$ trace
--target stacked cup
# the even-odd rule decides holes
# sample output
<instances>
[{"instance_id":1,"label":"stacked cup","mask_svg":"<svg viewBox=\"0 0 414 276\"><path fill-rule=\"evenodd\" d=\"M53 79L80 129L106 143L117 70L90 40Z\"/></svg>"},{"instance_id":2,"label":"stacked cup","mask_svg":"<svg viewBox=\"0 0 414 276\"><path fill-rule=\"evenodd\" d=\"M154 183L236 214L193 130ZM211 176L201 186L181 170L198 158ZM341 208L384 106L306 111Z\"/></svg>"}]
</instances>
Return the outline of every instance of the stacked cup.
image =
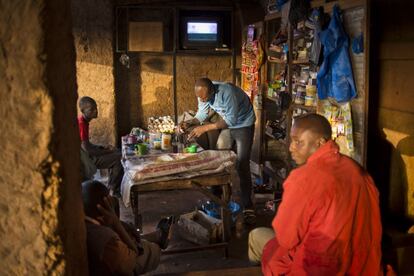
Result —
<instances>
[{"instance_id":1,"label":"stacked cup","mask_svg":"<svg viewBox=\"0 0 414 276\"><path fill-rule=\"evenodd\" d=\"M314 106L316 102L316 92L317 90L315 85L307 85L306 88L305 105L306 106Z\"/></svg>"}]
</instances>

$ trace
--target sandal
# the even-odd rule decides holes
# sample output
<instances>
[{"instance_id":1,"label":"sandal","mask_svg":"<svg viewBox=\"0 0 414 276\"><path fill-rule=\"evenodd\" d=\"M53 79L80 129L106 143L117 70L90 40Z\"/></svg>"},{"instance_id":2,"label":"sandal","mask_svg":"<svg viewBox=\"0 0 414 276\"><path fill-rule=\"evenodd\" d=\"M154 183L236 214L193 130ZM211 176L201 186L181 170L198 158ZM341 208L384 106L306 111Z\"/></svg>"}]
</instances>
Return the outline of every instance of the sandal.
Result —
<instances>
[{"instance_id":1,"label":"sandal","mask_svg":"<svg viewBox=\"0 0 414 276\"><path fill-rule=\"evenodd\" d=\"M174 216L169 216L171 217L164 218L159 221L156 228L157 229L161 232L160 237L159 245L161 249L165 249L169 246L168 245L170 238L170 230L172 225L175 221L175 220Z\"/></svg>"},{"instance_id":2,"label":"sandal","mask_svg":"<svg viewBox=\"0 0 414 276\"><path fill-rule=\"evenodd\" d=\"M254 210L252 209L245 209L243 212L244 219L244 223L248 225L252 225L256 224L256 215Z\"/></svg>"}]
</instances>

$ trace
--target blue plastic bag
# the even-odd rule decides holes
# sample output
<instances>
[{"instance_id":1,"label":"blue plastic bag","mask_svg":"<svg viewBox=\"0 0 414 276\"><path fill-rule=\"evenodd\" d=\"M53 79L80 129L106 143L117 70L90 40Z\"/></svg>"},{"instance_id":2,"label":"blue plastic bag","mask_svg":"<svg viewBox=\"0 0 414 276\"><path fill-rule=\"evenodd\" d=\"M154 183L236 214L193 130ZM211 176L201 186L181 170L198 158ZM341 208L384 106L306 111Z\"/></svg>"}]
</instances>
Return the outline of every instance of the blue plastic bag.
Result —
<instances>
[{"instance_id":1,"label":"blue plastic bag","mask_svg":"<svg viewBox=\"0 0 414 276\"><path fill-rule=\"evenodd\" d=\"M339 7L336 4L333 9L333 13L332 18L327 29L319 33L319 37L324 49L324 59L317 76L317 87L319 99L325 99L330 96L340 102L346 102L357 96L350 58L348 50L349 46L349 39L342 26Z\"/></svg>"},{"instance_id":2,"label":"blue plastic bag","mask_svg":"<svg viewBox=\"0 0 414 276\"><path fill-rule=\"evenodd\" d=\"M202 205L202 210L208 215L215 218L220 219L221 219L220 210L220 206L212 201L208 201ZM234 223L237 217L237 216L241 211L240 205L234 201L230 201L228 204L228 209L230 210L232 217Z\"/></svg>"}]
</instances>

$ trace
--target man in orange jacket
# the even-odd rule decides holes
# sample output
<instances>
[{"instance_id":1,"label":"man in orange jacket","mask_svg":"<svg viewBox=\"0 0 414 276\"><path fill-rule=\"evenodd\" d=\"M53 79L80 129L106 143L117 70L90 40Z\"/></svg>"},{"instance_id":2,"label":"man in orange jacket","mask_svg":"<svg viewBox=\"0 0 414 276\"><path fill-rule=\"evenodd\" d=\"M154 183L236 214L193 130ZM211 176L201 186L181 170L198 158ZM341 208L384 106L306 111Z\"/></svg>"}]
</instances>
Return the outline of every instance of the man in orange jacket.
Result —
<instances>
[{"instance_id":1,"label":"man in orange jacket","mask_svg":"<svg viewBox=\"0 0 414 276\"><path fill-rule=\"evenodd\" d=\"M291 172L284 184L284 194L276 216L272 223L273 229L263 228L256 228L249 234L249 257L252 262L261 262L263 274L269 275L381 275L381 239L382 229L380 219L378 192L369 174L353 160L339 153L339 147L331 138L331 126L324 117L316 114L307 114L295 119L290 133L291 137L290 151L292 159L300 166Z\"/></svg>"}]
</instances>

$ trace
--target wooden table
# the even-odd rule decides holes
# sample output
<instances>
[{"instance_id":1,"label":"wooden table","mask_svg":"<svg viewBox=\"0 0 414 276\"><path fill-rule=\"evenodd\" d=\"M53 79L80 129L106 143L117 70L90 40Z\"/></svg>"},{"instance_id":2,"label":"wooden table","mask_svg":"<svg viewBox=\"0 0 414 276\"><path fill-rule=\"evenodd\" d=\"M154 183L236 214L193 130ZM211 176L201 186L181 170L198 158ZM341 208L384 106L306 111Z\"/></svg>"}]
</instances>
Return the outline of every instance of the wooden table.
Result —
<instances>
[{"instance_id":1,"label":"wooden table","mask_svg":"<svg viewBox=\"0 0 414 276\"><path fill-rule=\"evenodd\" d=\"M213 248L218 247L227 247L227 242L229 241L231 233L230 225L231 221L231 214L227 207L230 199L231 189L231 177L229 172L222 172L220 173L195 177L188 179L179 179L142 184L132 186L130 194L131 204L135 220L135 224L138 229L142 230L142 219L139 213L139 195L145 192L192 189L201 192L211 200L220 206L222 221L223 232L222 239L223 243L204 246L200 246L188 249L182 249L171 251L166 251L163 253L178 253L196 250ZM212 194L207 187L220 186L222 190L222 194L220 198Z\"/></svg>"}]
</instances>

